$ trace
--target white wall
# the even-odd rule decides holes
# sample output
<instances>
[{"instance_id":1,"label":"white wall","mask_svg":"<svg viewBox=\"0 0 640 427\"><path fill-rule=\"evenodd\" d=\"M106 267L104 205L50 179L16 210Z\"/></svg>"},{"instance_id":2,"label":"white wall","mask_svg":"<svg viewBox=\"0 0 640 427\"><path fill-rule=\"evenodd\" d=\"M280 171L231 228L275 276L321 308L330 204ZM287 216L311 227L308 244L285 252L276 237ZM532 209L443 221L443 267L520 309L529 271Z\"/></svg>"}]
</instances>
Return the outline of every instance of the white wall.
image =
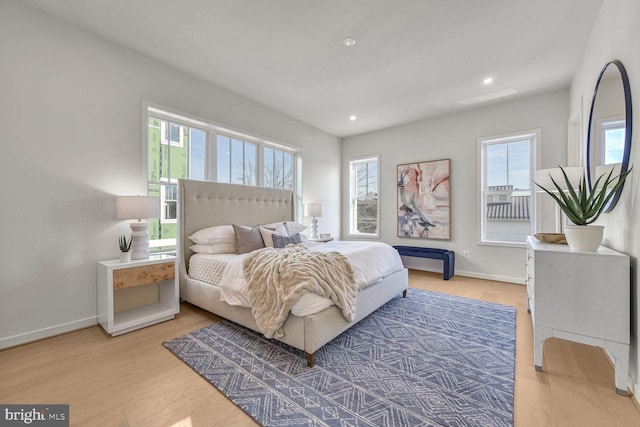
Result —
<instances>
[{"instance_id":1,"label":"white wall","mask_svg":"<svg viewBox=\"0 0 640 427\"><path fill-rule=\"evenodd\" d=\"M348 231L348 163L350 159L373 154L381 154L380 166L381 240L390 244L417 245L443 248L456 251L456 274L506 281L523 283L525 274L524 267L524 248L479 245L479 208L477 198L478 184L477 138L542 128L542 164L538 167L549 167L566 162L566 145L569 104L568 90L560 90L539 95L492 105L456 114L421 121L380 131L347 138L343 140L343 232ZM451 159L451 217L452 237L451 241L403 239L396 236L397 189L396 168L398 164L419 161L435 160L445 158ZM552 232L556 224L551 209L547 227ZM470 256L467 260L461 256L465 250L469 250Z\"/></svg>"},{"instance_id":2,"label":"white wall","mask_svg":"<svg viewBox=\"0 0 640 427\"><path fill-rule=\"evenodd\" d=\"M640 33L640 3L636 0L604 0L600 13L595 23L580 66L573 81L570 93L571 105L577 105L582 97L584 114L583 123L586 132L590 105L597 78L604 64L614 59L620 60L626 68L630 81L634 110L630 164L634 166L634 170L626 182L621 198L613 212L603 215L597 223L605 226L604 244L616 250L630 255L632 267L631 278L631 302L632 326L630 372L635 396L640 396L640 353L638 349L638 331L640 331L640 317L637 312L640 305L638 259L640 252L640 210L638 192L640 185L640 156L638 134L640 127L640 115L638 107L640 103L640 51L639 47Z\"/></svg>"},{"instance_id":3,"label":"white wall","mask_svg":"<svg viewBox=\"0 0 640 427\"><path fill-rule=\"evenodd\" d=\"M96 323L96 261L117 257L117 236L128 231L128 223L115 221L115 194L145 194L146 182L141 163L141 102L145 100L249 132L303 148L303 196L323 203L322 231L339 233L340 140L235 94L158 63L130 50L122 48L17 2L0 2L0 160L0 207L0 261L0 348L37 338Z\"/></svg>"}]
</instances>

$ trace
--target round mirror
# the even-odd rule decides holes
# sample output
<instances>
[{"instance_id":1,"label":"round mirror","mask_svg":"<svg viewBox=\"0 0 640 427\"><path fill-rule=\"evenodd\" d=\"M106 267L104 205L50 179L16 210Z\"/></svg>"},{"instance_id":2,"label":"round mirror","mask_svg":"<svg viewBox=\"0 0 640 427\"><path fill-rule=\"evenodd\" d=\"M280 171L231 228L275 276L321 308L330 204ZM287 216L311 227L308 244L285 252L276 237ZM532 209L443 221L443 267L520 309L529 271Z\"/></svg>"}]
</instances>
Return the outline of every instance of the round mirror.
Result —
<instances>
[{"instance_id":1,"label":"round mirror","mask_svg":"<svg viewBox=\"0 0 640 427\"><path fill-rule=\"evenodd\" d=\"M587 172L588 184L591 189L599 176L613 169L613 177L627 171L631 146L632 109L630 88L627 74L622 62L615 60L606 64L601 71L597 81L593 96L590 113L587 140ZM623 189L621 185L603 212L610 212L615 206Z\"/></svg>"}]
</instances>

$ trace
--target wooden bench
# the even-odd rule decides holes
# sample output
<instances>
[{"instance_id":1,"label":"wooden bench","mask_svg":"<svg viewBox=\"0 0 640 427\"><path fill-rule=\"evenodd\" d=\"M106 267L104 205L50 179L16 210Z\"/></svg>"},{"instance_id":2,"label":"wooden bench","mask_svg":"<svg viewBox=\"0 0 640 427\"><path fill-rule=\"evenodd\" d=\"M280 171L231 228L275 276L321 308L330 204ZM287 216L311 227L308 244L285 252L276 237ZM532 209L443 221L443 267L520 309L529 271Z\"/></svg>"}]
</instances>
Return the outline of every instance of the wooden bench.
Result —
<instances>
[{"instance_id":1,"label":"wooden bench","mask_svg":"<svg viewBox=\"0 0 640 427\"><path fill-rule=\"evenodd\" d=\"M393 246L401 256L407 256L443 260L443 280L449 280L454 275L455 265L455 252L453 251L442 249L421 247L405 246Z\"/></svg>"}]
</instances>

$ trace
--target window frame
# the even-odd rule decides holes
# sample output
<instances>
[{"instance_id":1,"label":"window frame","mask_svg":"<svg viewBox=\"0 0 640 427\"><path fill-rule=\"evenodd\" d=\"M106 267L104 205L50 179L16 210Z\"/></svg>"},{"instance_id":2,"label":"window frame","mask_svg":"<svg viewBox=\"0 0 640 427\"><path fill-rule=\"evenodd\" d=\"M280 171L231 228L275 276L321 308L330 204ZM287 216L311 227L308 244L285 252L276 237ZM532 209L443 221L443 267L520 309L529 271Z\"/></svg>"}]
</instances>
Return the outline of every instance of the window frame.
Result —
<instances>
[{"instance_id":1,"label":"window frame","mask_svg":"<svg viewBox=\"0 0 640 427\"><path fill-rule=\"evenodd\" d=\"M379 239L381 236L381 220L380 216L381 212L380 199L380 173L381 169L380 160L381 156L378 154L349 159L349 221L348 236L356 238L375 238ZM377 167L377 172L376 176L377 182L377 188L376 227L376 233L362 233L355 230L357 219L357 212L354 208L357 197L357 180L355 176L356 169L356 165L367 162L375 160Z\"/></svg>"},{"instance_id":2,"label":"window frame","mask_svg":"<svg viewBox=\"0 0 640 427\"><path fill-rule=\"evenodd\" d=\"M215 131L211 133L214 141L211 150L216 152L211 154L214 156L216 174L208 177L207 181L228 183L253 186L261 186L258 177L256 176L256 184L248 184L246 179L247 175L246 160L247 145L251 145L255 146L256 154L255 158L256 166L256 174L263 166L260 157L259 152L265 149L269 145L261 145L258 140L248 139L250 138L236 136L224 131L216 132ZM229 142L229 181L218 181L219 174L218 171L218 155L219 151L218 142L219 137L228 138ZM243 181L241 184L238 182L234 182L232 175L233 175L234 170L232 162L233 160L233 151L234 141L242 142L242 148L243 166L242 173Z\"/></svg>"},{"instance_id":3,"label":"window frame","mask_svg":"<svg viewBox=\"0 0 640 427\"><path fill-rule=\"evenodd\" d=\"M542 130L538 128L504 134L481 137L477 139L477 178L478 186L477 190L478 222L478 245L513 247L525 247L525 241L517 242L490 240L486 239L486 210L488 194L484 190L486 187L487 176L486 165L486 146L517 141L525 139L530 139L529 156L529 178L530 184L529 188L531 193L530 200L530 235L533 235L539 227L541 214L537 200L537 193L534 182L536 167L540 163L542 139Z\"/></svg>"},{"instance_id":4,"label":"window frame","mask_svg":"<svg viewBox=\"0 0 640 427\"><path fill-rule=\"evenodd\" d=\"M163 186L168 185L177 186L177 182L159 178L158 182L149 181L149 121L151 117L168 122L201 130L205 132L205 148L204 181L217 182L217 135L223 135L232 139L236 139L256 145L257 154L256 159L256 186L264 187L264 157L263 153L266 147L292 154L292 186L291 190L294 194L294 210L297 221L301 207L301 193L302 189L301 180L302 150L298 147L271 139L251 134L211 121L200 119L190 114L184 113L168 107L142 100L141 107L141 172L144 188L144 194L148 194L150 184L161 185L161 200ZM163 247L162 251L156 252L174 252L177 244L176 238L150 240L150 248ZM180 132L180 143L168 141L167 147L176 146L184 146L182 132ZM191 144L189 144L189 151L187 155L188 167L188 174L191 169ZM161 223L172 224L177 220L162 220Z\"/></svg>"}]
</instances>

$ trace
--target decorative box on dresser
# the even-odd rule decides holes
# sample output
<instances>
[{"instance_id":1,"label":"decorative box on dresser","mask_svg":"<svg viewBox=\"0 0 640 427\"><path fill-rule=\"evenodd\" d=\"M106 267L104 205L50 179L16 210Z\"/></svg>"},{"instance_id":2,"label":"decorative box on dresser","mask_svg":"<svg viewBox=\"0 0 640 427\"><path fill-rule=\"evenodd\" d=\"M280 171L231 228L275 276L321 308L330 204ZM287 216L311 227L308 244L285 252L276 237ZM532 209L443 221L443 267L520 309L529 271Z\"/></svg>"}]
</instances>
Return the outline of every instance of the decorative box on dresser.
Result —
<instances>
[{"instance_id":1,"label":"decorative box on dresser","mask_svg":"<svg viewBox=\"0 0 640 427\"><path fill-rule=\"evenodd\" d=\"M526 246L527 296L534 329L534 363L536 370L542 370L544 340L554 337L604 348L615 363L615 387L619 394L627 395L630 333L630 261L627 255L602 246L595 252L571 251L567 245L543 243L528 235Z\"/></svg>"},{"instance_id":2,"label":"decorative box on dresser","mask_svg":"<svg viewBox=\"0 0 640 427\"><path fill-rule=\"evenodd\" d=\"M97 262L97 297L98 321L105 331L114 336L174 318L179 311L179 289L177 279L178 275L176 271L177 265L175 256L167 255L153 255L147 259L133 260L129 262L122 262L118 259ZM132 305L128 304L126 291L135 288L145 290L141 287L146 287L154 296L154 300ZM117 300L123 305L118 308Z\"/></svg>"}]
</instances>

